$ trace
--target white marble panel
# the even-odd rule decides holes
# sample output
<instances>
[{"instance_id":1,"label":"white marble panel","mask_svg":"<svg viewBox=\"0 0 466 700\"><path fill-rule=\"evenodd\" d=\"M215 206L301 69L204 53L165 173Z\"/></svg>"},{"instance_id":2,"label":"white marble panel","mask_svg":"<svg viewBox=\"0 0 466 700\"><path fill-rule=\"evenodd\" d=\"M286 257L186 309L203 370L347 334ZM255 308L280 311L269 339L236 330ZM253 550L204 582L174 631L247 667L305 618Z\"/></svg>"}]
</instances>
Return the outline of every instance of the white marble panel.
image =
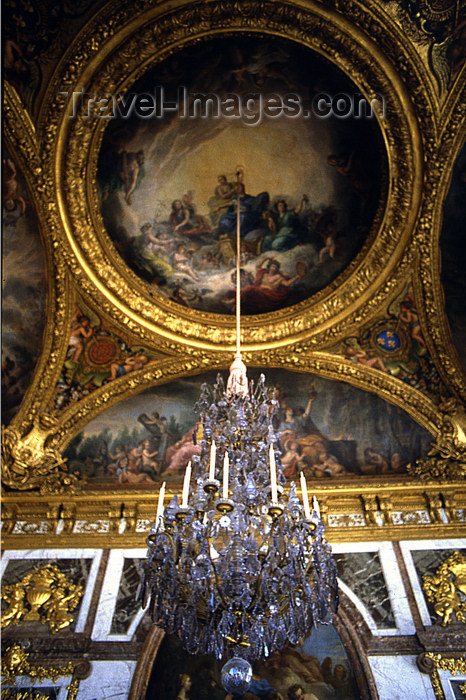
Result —
<instances>
[{"instance_id":1,"label":"white marble panel","mask_svg":"<svg viewBox=\"0 0 466 700\"><path fill-rule=\"evenodd\" d=\"M102 555L102 550L98 549L71 549L67 550L59 549L55 550L51 549L49 550L9 550L4 552L0 562L0 580L3 575L9 561L15 559L34 559L47 561L47 560L70 559L92 559L92 562L82 601L78 618L74 632L79 633L83 632L89 609L96 579Z\"/></svg>"},{"instance_id":2,"label":"white marble panel","mask_svg":"<svg viewBox=\"0 0 466 700\"><path fill-rule=\"evenodd\" d=\"M432 622L423 593L421 582L418 576L411 553L412 551L427 550L456 549L461 549L466 547L466 540L460 539L450 539L446 540L420 540L404 541L400 542L400 547L402 551L411 584L422 621L425 626L431 626Z\"/></svg>"},{"instance_id":3,"label":"white marble panel","mask_svg":"<svg viewBox=\"0 0 466 700\"><path fill-rule=\"evenodd\" d=\"M368 658L379 695L379 700L436 700L429 676L420 672L416 664L416 656L387 656L369 656Z\"/></svg>"},{"instance_id":4,"label":"white marble panel","mask_svg":"<svg viewBox=\"0 0 466 700\"><path fill-rule=\"evenodd\" d=\"M92 667L91 675L86 679L80 682L76 700L127 700L134 672L137 662L135 661L91 661Z\"/></svg>"},{"instance_id":5,"label":"white marble panel","mask_svg":"<svg viewBox=\"0 0 466 700\"><path fill-rule=\"evenodd\" d=\"M141 609L132 622L127 634L110 634L111 625L116 605L117 597L125 558L141 559L145 559L147 553L147 549L126 549L124 550L113 550L110 552L100 598L98 605L93 629L91 637L92 641L131 641L133 635L140 621L145 613L145 610Z\"/></svg>"},{"instance_id":6,"label":"white marble panel","mask_svg":"<svg viewBox=\"0 0 466 700\"><path fill-rule=\"evenodd\" d=\"M415 633L415 627L407 599L406 593L396 559L395 553L391 542L362 542L358 543L340 543L332 545L332 552L337 553L364 552L378 552L388 594L396 623L396 628L386 629L379 629L363 602L353 594L349 595L347 586L340 582L341 588L350 598L363 616L374 635L383 636L410 635Z\"/></svg>"}]
</instances>

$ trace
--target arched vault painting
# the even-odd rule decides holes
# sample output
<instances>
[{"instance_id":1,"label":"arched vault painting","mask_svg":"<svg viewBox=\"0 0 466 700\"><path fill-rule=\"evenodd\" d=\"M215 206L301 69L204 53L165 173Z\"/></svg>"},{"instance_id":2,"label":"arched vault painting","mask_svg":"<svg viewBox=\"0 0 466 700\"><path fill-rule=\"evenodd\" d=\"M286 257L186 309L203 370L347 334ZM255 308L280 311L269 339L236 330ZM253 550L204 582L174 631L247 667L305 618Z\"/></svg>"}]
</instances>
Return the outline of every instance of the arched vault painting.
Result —
<instances>
[{"instance_id":1,"label":"arched vault painting","mask_svg":"<svg viewBox=\"0 0 466 700\"><path fill-rule=\"evenodd\" d=\"M405 412L375 396L344 383L284 370L267 370L267 386L276 390L281 405L275 422L281 443L281 458L288 481L297 479L301 470L308 478L341 479L357 476L367 478L403 474L407 463L424 456L431 438L428 432L415 423ZM77 471L92 484L118 484L123 487L146 485L163 480L174 481L181 479L189 460L201 451L194 434L197 418L193 410L203 383L214 384L216 374L211 372L200 376L182 378L161 386L151 388L138 395L123 401L90 422L83 431L72 440L65 452L71 471ZM249 370L250 378L258 378L261 370Z\"/></svg>"},{"instance_id":2,"label":"arched vault painting","mask_svg":"<svg viewBox=\"0 0 466 700\"><path fill-rule=\"evenodd\" d=\"M444 205L444 216L440 242L442 261L442 281L445 294L445 306L454 344L462 363L466 368L466 322L465 305L466 285L464 277L464 271L466 263L466 248L464 244L464 232L466 213L466 144L459 155L453 169L451 184Z\"/></svg>"},{"instance_id":3,"label":"arched vault painting","mask_svg":"<svg viewBox=\"0 0 466 700\"><path fill-rule=\"evenodd\" d=\"M259 698L274 700L289 698L293 700L353 700L360 697L355 680L355 674L337 631L333 625L318 625L300 644L273 652L267 659L256 662L253 667L253 678L250 689L245 695L235 696L238 700L255 700ZM156 657L146 695L146 699L158 697L170 700L183 696L179 693L182 688L189 691L189 698L193 700L225 700L226 695L220 683L220 671L222 664L212 656L190 655L182 649L176 637L165 636Z\"/></svg>"},{"instance_id":4,"label":"arched vault painting","mask_svg":"<svg viewBox=\"0 0 466 700\"><path fill-rule=\"evenodd\" d=\"M9 152L4 151L3 160L3 227L2 240L3 244L2 305L2 387L3 421L6 424L15 416L25 393L32 380L34 369L42 348L42 336L46 320L46 299L47 289L44 252L39 232L38 220L27 193L25 181L19 172Z\"/></svg>"},{"instance_id":5,"label":"arched vault painting","mask_svg":"<svg viewBox=\"0 0 466 700\"><path fill-rule=\"evenodd\" d=\"M281 40L229 37L190 46L152 67L128 92L120 104L120 115L111 119L105 131L99 158L97 177L101 211L106 230L123 259L150 288L154 297L163 295L183 306L226 315L234 311L236 207L238 193L240 213L242 310L245 315L266 313L302 301L330 283L345 268L375 231L383 210L385 160L375 114L361 105L362 94L344 74L306 48ZM345 113L320 115L318 95L340 95L347 106ZM135 113L134 99L148 94L152 104L173 105L142 117Z\"/></svg>"}]
</instances>

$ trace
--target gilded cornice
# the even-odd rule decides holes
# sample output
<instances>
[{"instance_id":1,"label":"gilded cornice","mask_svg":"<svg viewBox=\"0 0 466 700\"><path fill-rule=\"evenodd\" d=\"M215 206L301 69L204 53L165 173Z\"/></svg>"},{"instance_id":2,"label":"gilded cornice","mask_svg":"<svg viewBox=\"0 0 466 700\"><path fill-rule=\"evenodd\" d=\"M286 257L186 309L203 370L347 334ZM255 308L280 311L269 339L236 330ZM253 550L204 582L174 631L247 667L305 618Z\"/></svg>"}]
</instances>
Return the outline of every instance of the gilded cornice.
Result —
<instances>
[{"instance_id":1,"label":"gilded cornice","mask_svg":"<svg viewBox=\"0 0 466 700\"><path fill-rule=\"evenodd\" d=\"M464 536L466 512L466 490L457 484L415 483L407 477L397 478L389 483L380 477L368 477L363 484L360 478L348 478L338 481L314 480L310 488L318 500L323 521L327 529L326 538L332 543L341 542L438 539L440 531L443 538L455 538ZM130 491L89 489L75 495L51 493L39 497L34 493L4 494L2 516L2 546L7 549L73 548L82 545L83 533L88 547L111 548L126 548L141 547L154 519L158 495L152 488L138 487ZM179 491L177 483L167 484L166 503Z\"/></svg>"}]
</instances>

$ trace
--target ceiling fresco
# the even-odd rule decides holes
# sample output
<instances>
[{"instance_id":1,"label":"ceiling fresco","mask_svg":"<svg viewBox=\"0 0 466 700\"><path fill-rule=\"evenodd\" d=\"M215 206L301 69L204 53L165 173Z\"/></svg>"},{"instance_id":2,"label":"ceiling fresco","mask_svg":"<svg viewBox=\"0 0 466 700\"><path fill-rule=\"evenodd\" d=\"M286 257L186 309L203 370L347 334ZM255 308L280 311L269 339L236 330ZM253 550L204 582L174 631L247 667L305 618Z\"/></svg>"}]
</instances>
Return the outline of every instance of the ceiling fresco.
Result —
<instances>
[{"instance_id":1,"label":"ceiling fresco","mask_svg":"<svg viewBox=\"0 0 466 700\"><path fill-rule=\"evenodd\" d=\"M281 391L282 450L289 480L302 470L323 484L392 482L411 479L410 462L426 473L446 450L449 474L464 473L466 381L457 356L464 353L461 287L463 151L450 178L448 170L462 144L461 56L457 56L441 91L421 42L407 37L400 27L406 20L392 2L382 14L378 1L343 12L329 3L305 6L273 3L225 3L138 6L136 23L132 3L98 5L91 20L88 2L66 4L56 22L40 4L16 34L8 23L5 126L9 173L4 194L4 316L3 387L5 394L4 484L12 490L83 490L147 492L164 477L176 482L194 445L192 407L203 379L228 368L235 348L234 310L236 197L240 205L242 345L247 367L267 369L268 380ZM337 96L382 98L372 118L339 112ZM56 28L66 14L76 35L69 44ZM199 95L211 97L207 116L193 116ZM450 53L458 46L462 15L450 16L448 20L456 32ZM332 114L318 115L320 95L332 96ZM161 113L140 114L152 99L164 99ZM51 26L49 41L43 31L28 45L36 24ZM72 115L74 89L89 91ZM39 231L43 232L48 281L41 258ZM433 32L429 46L443 43L443 32ZM446 198L441 236L441 209Z\"/></svg>"},{"instance_id":2,"label":"ceiling fresco","mask_svg":"<svg viewBox=\"0 0 466 700\"><path fill-rule=\"evenodd\" d=\"M119 253L139 277L149 284L155 295L161 294L185 307L222 314L234 313L236 211L238 191L240 197L241 273L241 304L243 315L268 313L304 300L330 283L357 254L371 230L381 193L386 163L375 116L359 101L364 96L339 70L309 50L278 40L236 37L205 42L184 50L150 69L121 99L121 116L111 119L106 129L99 158L97 177L103 222ZM134 100L143 95L155 97L156 107L138 115ZM318 103L322 96L341 95L340 113ZM210 104L203 108L199 96L209 96Z\"/></svg>"},{"instance_id":3,"label":"ceiling fresco","mask_svg":"<svg viewBox=\"0 0 466 700\"><path fill-rule=\"evenodd\" d=\"M282 503L288 503L292 482L303 503L302 473L331 545L342 592L336 620L254 667L256 697L317 699L371 697L387 695L412 679L398 669L411 669L425 689L439 674L419 675L431 652L463 654L457 614L445 627L441 619L455 606L453 574L447 581L453 606L438 613L422 592L426 573L434 589L442 559L463 547L466 506L465 132L466 118L465 8L456 0L202 0L64 0L9 0L4 4L2 370L2 546L6 588L2 608L6 646L18 641L36 668L48 667L50 675L30 687L54 696L221 698L218 660L186 654L154 625L136 600L146 543L165 481L164 506L179 494L189 460L198 461L205 443L195 410L204 383L212 387L219 373L225 382L235 351L235 231L238 194L240 226L241 353L255 387L262 373L278 401L274 427L279 437L276 454L284 467ZM23 581L59 580L61 573L85 594L67 607L71 594L49 598L37 587L28 598ZM72 675L50 682L53 665L73 661ZM216 476L220 476L224 446L217 440ZM363 97L375 101L375 114L368 119ZM42 619L27 616L34 605ZM186 479L187 488L203 487Z\"/></svg>"}]
</instances>

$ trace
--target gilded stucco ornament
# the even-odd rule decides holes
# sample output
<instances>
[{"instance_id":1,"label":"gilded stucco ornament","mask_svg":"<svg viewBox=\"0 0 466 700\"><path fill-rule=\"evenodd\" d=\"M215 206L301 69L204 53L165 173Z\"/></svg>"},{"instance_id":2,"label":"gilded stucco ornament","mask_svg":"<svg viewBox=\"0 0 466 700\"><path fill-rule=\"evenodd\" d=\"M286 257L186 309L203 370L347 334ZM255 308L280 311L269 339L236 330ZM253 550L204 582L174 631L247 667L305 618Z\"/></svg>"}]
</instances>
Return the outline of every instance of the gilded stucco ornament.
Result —
<instances>
[{"instance_id":1,"label":"gilded stucco ornament","mask_svg":"<svg viewBox=\"0 0 466 700\"><path fill-rule=\"evenodd\" d=\"M450 672L454 676L459 673L463 675L466 671L466 656L447 656L444 654L432 652L424 652L417 657L417 664L421 672L429 674L435 696L439 700L445 700L445 695L439 675L439 670Z\"/></svg>"},{"instance_id":2,"label":"gilded stucco ornament","mask_svg":"<svg viewBox=\"0 0 466 700\"><path fill-rule=\"evenodd\" d=\"M38 621L49 626L50 630L55 633L70 626L74 618L72 612L80 602L83 594L82 586L73 584L55 564L47 564L47 565L28 573L18 583L2 586L1 598L8 606L1 617L1 627L4 628L10 625L16 625L23 621Z\"/></svg>"},{"instance_id":3,"label":"gilded stucco ornament","mask_svg":"<svg viewBox=\"0 0 466 700\"><path fill-rule=\"evenodd\" d=\"M432 479L439 480L463 480L466 475L466 416L463 404L453 397L446 400L442 400L440 405L441 419L439 432L428 453L426 459L417 461L407 466L408 474L426 480Z\"/></svg>"},{"instance_id":4,"label":"gilded stucco ornament","mask_svg":"<svg viewBox=\"0 0 466 700\"><path fill-rule=\"evenodd\" d=\"M441 619L441 625L445 626L454 622L466 622L466 559L460 552L455 552L444 561L437 569L433 575L424 574L422 585L425 594L428 600L434 604L434 611Z\"/></svg>"},{"instance_id":5,"label":"gilded stucco ornament","mask_svg":"<svg viewBox=\"0 0 466 700\"><path fill-rule=\"evenodd\" d=\"M69 662L65 665L61 666L43 666L29 661L30 653L26 652L20 644L14 644L6 648L2 655L1 668L2 679L5 693L6 695L7 689L4 683L15 685L15 677L24 676L41 681L48 679L56 683L59 677L74 676L67 688L68 692L66 696L67 700L76 700L79 687L79 681L89 675L90 671L90 663L86 661L82 661L77 664ZM30 697L29 692L27 697Z\"/></svg>"},{"instance_id":6,"label":"gilded stucco ornament","mask_svg":"<svg viewBox=\"0 0 466 700\"><path fill-rule=\"evenodd\" d=\"M38 488L42 494L72 492L78 491L81 487L75 475L69 474L65 463L58 450L47 446L47 442L50 436L50 429L41 427L36 417L33 425L27 434L22 436L19 431L12 427L6 427L3 432L2 441L2 479L5 486L20 490Z\"/></svg>"},{"instance_id":7,"label":"gilded stucco ornament","mask_svg":"<svg viewBox=\"0 0 466 700\"><path fill-rule=\"evenodd\" d=\"M445 104L443 114L444 119L438 137L426 139L426 168L423 203L414 237L414 244L419 251L415 273L419 298L422 298L426 333L431 341L432 353L440 375L446 384L451 387L451 393L460 395L462 400L466 402L466 377L463 366L453 345L448 321L445 314L444 293L440 278L441 261L439 239L442 227L444 201L450 186L450 178L453 166L464 141L464 126L466 118L466 79L458 84L458 91L452 92ZM462 72L463 79L466 74L466 65Z\"/></svg>"}]
</instances>

